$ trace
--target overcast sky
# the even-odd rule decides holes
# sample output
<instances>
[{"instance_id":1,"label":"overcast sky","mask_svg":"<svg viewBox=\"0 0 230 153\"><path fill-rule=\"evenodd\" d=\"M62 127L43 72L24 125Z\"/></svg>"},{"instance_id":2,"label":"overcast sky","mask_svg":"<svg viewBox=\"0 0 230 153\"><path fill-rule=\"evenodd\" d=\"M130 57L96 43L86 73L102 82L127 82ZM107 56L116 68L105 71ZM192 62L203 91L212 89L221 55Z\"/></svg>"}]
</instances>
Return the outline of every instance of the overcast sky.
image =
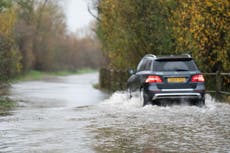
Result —
<instances>
[{"instance_id":1,"label":"overcast sky","mask_svg":"<svg viewBox=\"0 0 230 153\"><path fill-rule=\"evenodd\" d=\"M88 11L87 7L90 0L68 0L66 4L65 2L65 9L67 20L68 29L72 32L77 32L75 31L83 28L89 25L90 22L94 20L94 19L90 14Z\"/></svg>"}]
</instances>

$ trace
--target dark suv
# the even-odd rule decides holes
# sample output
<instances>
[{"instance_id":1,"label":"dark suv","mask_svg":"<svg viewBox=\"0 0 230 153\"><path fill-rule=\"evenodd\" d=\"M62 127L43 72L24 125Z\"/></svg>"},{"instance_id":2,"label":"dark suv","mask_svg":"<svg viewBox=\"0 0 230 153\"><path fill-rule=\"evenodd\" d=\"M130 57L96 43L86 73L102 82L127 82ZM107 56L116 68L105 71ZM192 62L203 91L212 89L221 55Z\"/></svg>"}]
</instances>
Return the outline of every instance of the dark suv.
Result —
<instances>
[{"instance_id":1,"label":"dark suv","mask_svg":"<svg viewBox=\"0 0 230 153\"><path fill-rule=\"evenodd\" d=\"M131 76L128 80L127 86L128 88L128 92L131 99L136 90L140 94L141 100L144 106L149 103L160 105L164 105L174 103L174 102L194 104L202 107L205 103L205 84L204 86L205 81L203 76L197 67L191 56L187 54L185 55L180 55L174 56L176 55L166 56L157 56L149 54L143 57L138 66L136 71L131 71Z\"/></svg>"}]
</instances>

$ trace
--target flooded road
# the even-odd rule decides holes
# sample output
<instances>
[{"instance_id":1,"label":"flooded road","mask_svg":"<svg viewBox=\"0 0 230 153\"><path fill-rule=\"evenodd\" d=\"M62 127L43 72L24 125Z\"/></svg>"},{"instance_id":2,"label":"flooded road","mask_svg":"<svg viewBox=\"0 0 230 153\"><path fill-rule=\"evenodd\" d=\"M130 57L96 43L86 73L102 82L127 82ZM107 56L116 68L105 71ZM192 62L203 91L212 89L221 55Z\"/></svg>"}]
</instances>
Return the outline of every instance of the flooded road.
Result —
<instances>
[{"instance_id":1,"label":"flooded road","mask_svg":"<svg viewBox=\"0 0 230 153\"><path fill-rule=\"evenodd\" d=\"M10 96L18 102L18 107L10 113L13 115L0 117L0 153L101 153L139 153L192 152L213 152L230 153L230 105L222 103L215 102L210 96L206 95L206 107L202 108L191 106L174 106L170 107L148 106L142 107L138 99L127 100L126 94L121 92L114 93L111 97L97 90L93 89L92 84L96 83L98 78L97 74L86 74L77 76L59 77L50 80L22 82L14 84L10 92Z\"/></svg>"}]
</instances>

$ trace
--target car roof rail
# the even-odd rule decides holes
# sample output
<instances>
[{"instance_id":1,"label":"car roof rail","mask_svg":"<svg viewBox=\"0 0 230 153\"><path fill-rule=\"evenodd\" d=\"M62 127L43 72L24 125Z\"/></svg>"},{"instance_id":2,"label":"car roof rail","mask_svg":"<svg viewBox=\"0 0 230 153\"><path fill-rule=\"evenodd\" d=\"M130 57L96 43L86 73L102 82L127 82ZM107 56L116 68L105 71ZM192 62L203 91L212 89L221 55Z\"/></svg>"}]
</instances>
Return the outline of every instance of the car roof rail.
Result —
<instances>
[{"instance_id":1,"label":"car roof rail","mask_svg":"<svg viewBox=\"0 0 230 153\"><path fill-rule=\"evenodd\" d=\"M144 56L144 58L149 57L157 58L156 57L156 55L152 54L148 54Z\"/></svg>"},{"instance_id":2,"label":"car roof rail","mask_svg":"<svg viewBox=\"0 0 230 153\"><path fill-rule=\"evenodd\" d=\"M190 54L186 53L187 54L181 54L190 58L192 58Z\"/></svg>"}]
</instances>

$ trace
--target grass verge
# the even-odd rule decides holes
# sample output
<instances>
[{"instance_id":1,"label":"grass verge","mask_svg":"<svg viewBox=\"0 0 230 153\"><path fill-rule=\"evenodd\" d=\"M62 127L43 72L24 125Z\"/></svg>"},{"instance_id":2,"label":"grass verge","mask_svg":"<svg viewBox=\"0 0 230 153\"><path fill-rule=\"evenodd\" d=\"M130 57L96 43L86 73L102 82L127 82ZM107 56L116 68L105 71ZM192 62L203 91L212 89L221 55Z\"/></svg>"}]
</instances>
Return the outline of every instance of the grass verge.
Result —
<instances>
[{"instance_id":1,"label":"grass verge","mask_svg":"<svg viewBox=\"0 0 230 153\"><path fill-rule=\"evenodd\" d=\"M9 110L10 110L16 106L16 103L9 98L7 97L0 97L0 116L3 116L9 114Z\"/></svg>"},{"instance_id":2,"label":"grass verge","mask_svg":"<svg viewBox=\"0 0 230 153\"><path fill-rule=\"evenodd\" d=\"M83 74L96 72L98 71L93 69L87 68L83 68L85 69L80 69L75 71L71 71L65 70L61 71L47 72L32 70L24 74L19 76L12 80L11 81L11 82L26 81L35 80L39 80L52 76L63 76L72 75Z\"/></svg>"}]
</instances>

